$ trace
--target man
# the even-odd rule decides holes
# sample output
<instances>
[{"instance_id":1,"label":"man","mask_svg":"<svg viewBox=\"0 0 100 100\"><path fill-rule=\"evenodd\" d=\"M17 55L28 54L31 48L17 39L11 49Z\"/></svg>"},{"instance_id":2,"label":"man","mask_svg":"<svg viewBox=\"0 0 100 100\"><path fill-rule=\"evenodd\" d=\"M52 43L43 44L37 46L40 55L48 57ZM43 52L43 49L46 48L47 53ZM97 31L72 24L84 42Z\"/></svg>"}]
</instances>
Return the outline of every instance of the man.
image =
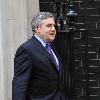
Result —
<instances>
[{"instance_id":1,"label":"man","mask_svg":"<svg viewBox=\"0 0 100 100\"><path fill-rule=\"evenodd\" d=\"M34 16L31 23L34 34L31 39L21 45L18 49L15 56L14 63L14 75L12 89L12 100L66 100L64 96L62 83L61 79L61 69L62 67L59 58L54 50L49 47L51 47L50 45L52 41L54 41L56 33L55 26L55 21L53 14L48 12L41 12ZM51 52L51 53L49 52L50 50Z\"/></svg>"}]
</instances>

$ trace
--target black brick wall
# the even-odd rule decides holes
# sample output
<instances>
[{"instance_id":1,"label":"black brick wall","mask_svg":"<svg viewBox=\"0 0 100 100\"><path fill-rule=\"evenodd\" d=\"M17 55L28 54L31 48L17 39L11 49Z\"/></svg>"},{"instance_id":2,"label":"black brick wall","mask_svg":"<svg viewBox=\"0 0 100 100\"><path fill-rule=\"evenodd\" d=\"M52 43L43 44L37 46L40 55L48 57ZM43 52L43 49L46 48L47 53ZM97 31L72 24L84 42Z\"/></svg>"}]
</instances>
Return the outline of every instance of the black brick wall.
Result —
<instances>
[{"instance_id":1,"label":"black brick wall","mask_svg":"<svg viewBox=\"0 0 100 100\"><path fill-rule=\"evenodd\" d=\"M100 100L100 1L98 0L73 0L74 2L74 8L78 15L76 19L75 25L77 29L76 31L72 32L58 32L58 33L55 44L59 52L64 68L63 67L64 75L65 89L68 96L69 96L69 100ZM48 11L52 12L52 9L54 0L40 0L40 11ZM70 49L70 53L68 52Z\"/></svg>"}]
</instances>

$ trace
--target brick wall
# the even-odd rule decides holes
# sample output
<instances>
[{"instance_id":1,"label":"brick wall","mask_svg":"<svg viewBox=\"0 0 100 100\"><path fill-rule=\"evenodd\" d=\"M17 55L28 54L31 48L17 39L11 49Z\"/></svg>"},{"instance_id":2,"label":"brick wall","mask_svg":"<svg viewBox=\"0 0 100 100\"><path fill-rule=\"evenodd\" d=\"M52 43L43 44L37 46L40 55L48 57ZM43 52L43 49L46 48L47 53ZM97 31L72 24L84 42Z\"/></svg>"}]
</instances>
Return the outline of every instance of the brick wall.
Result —
<instances>
[{"instance_id":1,"label":"brick wall","mask_svg":"<svg viewBox=\"0 0 100 100\"><path fill-rule=\"evenodd\" d=\"M74 54L73 60L74 64L73 65L73 76L77 73L77 77L73 78L75 77L72 77L73 82L72 83L73 88L75 95L73 97L75 96L76 98L76 100L79 98L81 100L100 100L100 57L99 59L100 53L100 31L99 27L100 19L100 1L88 0L74 0L74 4L76 8L75 10L76 10L78 14L78 18L76 22L76 25L77 29L85 29L85 31L83 32L78 32L74 33L74 37L72 42L73 46L73 56Z\"/></svg>"},{"instance_id":2,"label":"brick wall","mask_svg":"<svg viewBox=\"0 0 100 100\"><path fill-rule=\"evenodd\" d=\"M56 45L58 49L64 68L64 76L65 80L64 81L67 86L66 90L68 89L67 93L69 97L69 100L100 100L100 1L98 0L73 0L74 2L75 11L77 12L78 16L76 19L76 23L75 23L77 30L73 32L68 33L64 32L59 32L56 41L57 39ZM40 11L48 11L52 12L53 2L55 0L40 0ZM70 51L70 53L68 53L68 52L68 47ZM66 85L65 86L66 88Z\"/></svg>"}]
</instances>

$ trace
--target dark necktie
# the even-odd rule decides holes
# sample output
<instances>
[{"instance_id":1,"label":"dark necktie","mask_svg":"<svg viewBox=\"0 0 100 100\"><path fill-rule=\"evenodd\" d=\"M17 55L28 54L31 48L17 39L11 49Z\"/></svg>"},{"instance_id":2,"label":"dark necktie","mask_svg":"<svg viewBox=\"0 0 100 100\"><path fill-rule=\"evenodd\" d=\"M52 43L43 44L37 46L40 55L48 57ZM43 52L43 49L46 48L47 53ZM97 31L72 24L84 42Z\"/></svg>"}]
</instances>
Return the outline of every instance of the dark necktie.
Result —
<instances>
[{"instance_id":1,"label":"dark necktie","mask_svg":"<svg viewBox=\"0 0 100 100\"><path fill-rule=\"evenodd\" d=\"M58 71L59 69L59 61L57 64L57 61L53 53L53 51L50 45L50 44L47 43L46 46L47 50L51 56L55 63L57 68Z\"/></svg>"}]
</instances>

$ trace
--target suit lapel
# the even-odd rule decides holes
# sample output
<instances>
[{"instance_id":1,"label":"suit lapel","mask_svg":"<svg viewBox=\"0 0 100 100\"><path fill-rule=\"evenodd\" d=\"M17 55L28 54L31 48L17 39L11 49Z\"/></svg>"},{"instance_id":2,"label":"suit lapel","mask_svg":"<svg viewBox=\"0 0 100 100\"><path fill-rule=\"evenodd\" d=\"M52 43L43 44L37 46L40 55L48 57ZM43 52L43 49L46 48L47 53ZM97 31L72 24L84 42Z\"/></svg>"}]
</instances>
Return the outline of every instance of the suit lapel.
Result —
<instances>
[{"instance_id":1,"label":"suit lapel","mask_svg":"<svg viewBox=\"0 0 100 100\"><path fill-rule=\"evenodd\" d=\"M32 39L31 39L34 44L34 45L37 49L37 50L43 54L43 55L47 56L47 57L55 66L55 67L57 71L56 64L55 63L46 49L39 41L39 40L34 37L36 36L32 36Z\"/></svg>"},{"instance_id":2,"label":"suit lapel","mask_svg":"<svg viewBox=\"0 0 100 100\"><path fill-rule=\"evenodd\" d=\"M62 66L60 58L56 50L54 49L56 48L52 48L58 59L59 63L59 71L61 75ZM52 45L52 47L53 47L53 46Z\"/></svg>"}]
</instances>

